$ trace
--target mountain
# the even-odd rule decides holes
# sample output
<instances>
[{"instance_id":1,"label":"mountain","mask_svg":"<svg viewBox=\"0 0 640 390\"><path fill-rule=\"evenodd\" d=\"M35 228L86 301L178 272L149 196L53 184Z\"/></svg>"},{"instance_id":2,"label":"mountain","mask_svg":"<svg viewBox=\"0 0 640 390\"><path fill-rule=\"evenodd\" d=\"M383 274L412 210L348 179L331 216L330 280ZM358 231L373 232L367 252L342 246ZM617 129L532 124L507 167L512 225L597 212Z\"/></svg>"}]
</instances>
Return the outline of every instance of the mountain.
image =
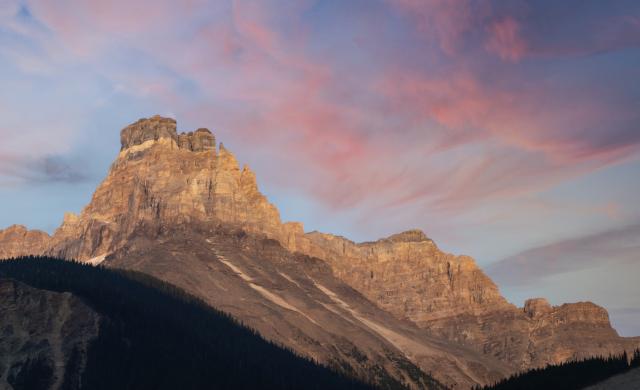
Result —
<instances>
[{"instance_id":1,"label":"mountain","mask_svg":"<svg viewBox=\"0 0 640 390\"><path fill-rule=\"evenodd\" d=\"M45 251L49 244L51 239L47 233L39 230L29 230L25 227L20 225L14 225L4 230L0 230L0 258L4 259L13 257L17 257L25 255L41 253Z\"/></svg>"},{"instance_id":2,"label":"mountain","mask_svg":"<svg viewBox=\"0 0 640 390\"><path fill-rule=\"evenodd\" d=\"M269 342L223 313L216 311L197 299L174 287L142 274L104 269L53 258L25 258L0 263L0 306L3 314L0 318L0 352L0 388L17 390L130 389L254 389L258 388L307 389L371 389L371 387L330 370Z\"/></svg>"},{"instance_id":3,"label":"mountain","mask_svg":"<svg viewBox=\"0 0 640 390\"><path fill-rule=\"evenodd\" d=\"M277 209L258 191L255 175L246 165L241 169L232 153L225 149L206 128L178 135L175 120L157 116L137 121L121 130L121 149L108 174L80 215L66 214L63 223L52 236L15 225L0 233L0 256L9 258L30 254L41 254L144 272L182 288L246 324L265 337L303 355L369 381L405 383L416 388L433 386L430 375L449 387L464 388L477 384L488 384L519 371L572 359L636 349L640 339L619 337L610 324L606 310L587 302L552 307L543 299L529 300L522 309L510 304L470 257L445 253L420 230L407 231L374 242L356 243L342 237L317 232L305 233L300 223L282 223Z\"/></svg>"},{"instance_id":4,"label":"mountain","mask_svg":"<svg viewBox=\"0 0 640 390\"><path fill-rule=\"evenodd\" d=\"M522 370L592 356L604 356L624 350L633 350L640 342L640 338L621 338L611 326L606 310L590 302L580 302L553 307L543 298L527 300L523 308L517 308L501 296L496 285L476 265L472 258L465 256L456 256L440 251L434 243L420 231L410 231L370 243L357 244L340 237L316 233L307 234L320 250L312 252L317 257L327 259L337 276L382 308L400 318L408 319L432 335L468 346L496 358L518 370Z\"/></svg>"}]
</instances>

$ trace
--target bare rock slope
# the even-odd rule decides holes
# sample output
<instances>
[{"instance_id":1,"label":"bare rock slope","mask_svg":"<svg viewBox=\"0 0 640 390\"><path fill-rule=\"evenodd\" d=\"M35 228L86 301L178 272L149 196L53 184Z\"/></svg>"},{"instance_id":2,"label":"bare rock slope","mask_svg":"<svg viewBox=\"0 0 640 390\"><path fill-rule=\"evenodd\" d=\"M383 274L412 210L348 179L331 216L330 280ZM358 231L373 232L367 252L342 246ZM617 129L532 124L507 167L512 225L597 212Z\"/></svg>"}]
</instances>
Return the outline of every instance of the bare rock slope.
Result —
<instances>
[{"instance_id":1,"label":"bare rock slope","mask_svg":"<svg viewBox=\"0 0 640 390\"><path fill-rule=\"evenodd\" d=\"M456 256L443 252L420 231L410 231L373 242L357 244L341 237L314 232L306 235L312 243L307 251L317 257L325 259L330 263L337 276L396 317L410 320L433 335L469 346L485 354L499 359L522 370L584 357L606 355L636 348L640 343L640 338L623 338L611 327L607 310L589 302L574 303L553 307L542 298L528 300L522 309L507 302L491 279L478 268L473 259L467 256Z\"/></svg>"},{"instance_id":2,"label":"bare rock slope","mask_svg":"<svg viewBox=\"0 0 640 390\"><path fill-rule=\"evenodd\" d=\"M85 365L89 343L97 336L99 328L99 315L76 297L68 293L59 293L36 289L9 279L0 279L0 389L27 388L58 389L63 387L71 389L80 388L80 382Z\"/></svg>"},{"instance_id":3,"label":"bare rock slope","mask_svg":"<svg viewBox=\"0 0 640 390\"><path fill-rule=\"evenodd\" d=\"M258 190L254 173L247 167L240 168L234 156L220 144L217 149L214 137L206 128L178 135L175 120L156 116L125 127L121 133L121 149L108 174L80 215L68 214L53 236L14 227L0 233L0 255L8 257L26 254L46 254L144 271L187 289L259 330L263 335L325 363L337 365L360 376L388 377L420 387L426 386L423 374L430 372L443 383L456 387L487 383L516 371L578 357L614 352L637 346L640 340L620 338L611 327L605 310L589 302L551 307L543 300L531 300L521 309L504 300L495 284L479 269L472 258L444 253L422 231L409 231L373 242L355 243L343 237L315 232L305 234L300 223L282 223L277 210Z\"/></svg>"}]
</instances>

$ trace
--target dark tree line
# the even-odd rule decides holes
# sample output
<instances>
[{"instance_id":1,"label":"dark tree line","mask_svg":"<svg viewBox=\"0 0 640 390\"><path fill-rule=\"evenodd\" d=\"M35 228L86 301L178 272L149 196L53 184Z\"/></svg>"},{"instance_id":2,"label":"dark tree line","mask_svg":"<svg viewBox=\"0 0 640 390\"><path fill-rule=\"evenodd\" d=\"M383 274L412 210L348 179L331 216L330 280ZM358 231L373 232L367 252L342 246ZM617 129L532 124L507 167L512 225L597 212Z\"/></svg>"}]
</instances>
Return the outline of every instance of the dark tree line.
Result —
<instances>
[{"instance_id":1,"label":"dark tree line","mask_svg":"<svg viewBox=\"0 0 640 390\"><path fill-rule=\"evenodd\" d=\"M68 291L79 297L103 316L98 338L91 343L85 370L81 380L82 388L93 389L364 389L371 387L295 354L291 351L266 341L255 332L243 326L227 315L211 308L200 300L175 287L144 274L89 266L74 262L45 258L28 257L0 262L0 277L13 279L37 288L61 292Z\"/></svg>"},{"instance_id":2,"label":"dark tree line","mask_svg":"<svg viewBox=\"0 0 640 390\"><path fill-rule=\"evenodd\" d=\"M539 389L552 390L567 390L580 389L597 383L615 375L623 373L631 369L640 367L640 350L636 350L631 357L626 352L620 355L605 357L597 357L548 366L544 368L536 369L514 375L491 386L478 387L477 390L535 390Z\"/></svg>"}]
</instances>

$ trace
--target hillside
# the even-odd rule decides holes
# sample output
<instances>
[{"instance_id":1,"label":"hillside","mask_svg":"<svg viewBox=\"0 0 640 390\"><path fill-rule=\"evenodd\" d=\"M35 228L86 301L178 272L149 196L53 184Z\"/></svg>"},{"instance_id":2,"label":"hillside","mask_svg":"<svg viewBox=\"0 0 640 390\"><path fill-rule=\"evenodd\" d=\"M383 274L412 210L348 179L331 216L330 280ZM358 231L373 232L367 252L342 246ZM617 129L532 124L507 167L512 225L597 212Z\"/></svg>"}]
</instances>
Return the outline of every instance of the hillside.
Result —
<instances>
[{"instance_id":1,"label":"hillside","mask_svg":"<svg viewBox=\"0 0 640 390\"><path fill-rule=\"evenodd\" d=\"M49 258L24 258L0 262L0 280L15 281L32 287L16 285L11 291L28 291L37 303L44 294L65 292L87 304L82 312L94 311L100 316L99 327L84 350L77 348L62 360L67 368L64 375L52 371L59 361L38 350L12 366L14 374L10 378L14 389L40 389L44 388L129 389L245 389L268 388L291 389L325 389L329 388L366 389L371 387L348 378L265 340L227 315L209 307L199 300L174 287L148 276L133 272L118 271ZM37 327L42 314L30 315L15 332L19 333L30 326ZM0 324L6 330L3 339L8 340L7 329L9 318L4 311ZM77 337L76 330L64 328L64 338L72 339ZM16 299L13 312L26 313L27 309ZM43 337L45 346L53 342L54 336ZM399 387L395 384L379 383L380 388ZM56 310L54 305L48 310Z\"/></svg>"}]
</instances>

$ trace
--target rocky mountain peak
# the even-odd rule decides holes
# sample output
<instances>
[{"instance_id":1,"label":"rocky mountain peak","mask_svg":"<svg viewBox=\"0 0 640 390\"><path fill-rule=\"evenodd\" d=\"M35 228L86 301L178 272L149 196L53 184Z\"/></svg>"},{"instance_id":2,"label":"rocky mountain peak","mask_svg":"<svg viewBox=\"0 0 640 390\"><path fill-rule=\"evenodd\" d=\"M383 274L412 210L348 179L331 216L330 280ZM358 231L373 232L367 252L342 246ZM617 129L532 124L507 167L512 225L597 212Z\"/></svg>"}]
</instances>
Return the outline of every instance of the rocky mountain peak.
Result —
<instances>
[{"instance_id":1,"label":"rocky mountain peak","mask_svg":"<svg viewBox=\"0 0 640 390\"><path fill-rule=\"evenodd\" d=\"M142 118L134 123L127 126L121 130L120 139L121 137L121 151L136 145L140 145L147 141L157 141L162 138L167 138L177 141L176 121L171 118L167 118L156 115L150 118Z\"/></svg>"},{"instance_id":2,"label":"rocky mountain peak","mask_svg":"<svg viewBox=\"0 0 640 390\"><path fill-rule=\"evenodd\" d=\"M422 230L416 229L412 229L399 233L395 234L385 239L394 242L431 242L431 241Z\"/></svg>"},{"instance_id":3,"label":"rocky mountain peak","mask_svg":"<svg viewBox=\"0 0 640 390\"><path fill-rule=\"evenodd\" d=\"M162 139L165 139L176 144L178 148L189 150L195 152L213 151L215 154L216 142L212 132L205 128L200 128L193 132L177 134L177 125L175 119L163 117L156 115L150 118L143 118L128 126L121 130L121 150L125 150L137 145L141 145L149 141L157 142Z\"/></svg>"},{"instance_id":4,"label":"rocky mountain peak","mask_svg":"<svg viewBox=\"0 0 640 390\"><path fill-rule=\"evenodd\" d=\"M63 223L75 223L77 220L78 222L78 215L72 212L65 212L64 215L63 219Z\"/></svg>"},{"instance_id":5,"label":"rocky mountain peak","mask_svg":"<svg viewBox=\"0 0 640 390\"><path fill-rule=\"evenodd\" d=\"M600 306L588 301L583 301L585 302L567 303L563 304L555 308L557 313L555 320L560 323L572 323L570 322L586 323L603 325L610 329L610 320L607 310Z\"/></svg>"},{"instance_id":6,"label":"rocky mountain peak","mask_svg":"<svg viewBox=\"0 0 640 390\"><path fill-rule=\"evenodd\" d=\"M7 234L26 234L28 231L27 227L23 225L17 224L13 224L4 230L3 232Z\"/></svg>"},{"instance_id":7,"label":"rocky mountain peak","mask_svg":"<svg viewBox=\"0 0 640 390\"><path fill-rule=\"evenodd\" d=\"M0 231L0 259L16 257L35 254L40 254L46 249L50 242L50 236L45 232L38 230L28 230L24 225L13 225L5 229Z\"/></svg>"},{"instance_id":8,"label":"rocky mountain peak","mask_svg":"<svg viewBox=\"0 0 640 390\"><path fill-rule=\"evenodd\" d=\"M291 236L291 228L282 224L277 210L258 190L255 174L246 166L241 169L234 155L221 144L217 154L215 138L209 129L199 128L192 132L178 133L175 119L157 116L142 118L121 130L121 150L104 181L97 188L91 201L79 215L66 214L64 220L43 250L38 242L45 240L35 233L28 237L9 230L0 234L16 238L15 245L8 247L7 254L22 253L19 242L23 242L36 253L45 253L60 257L88 261L104 257L124 246L132 233L141 226L156 232L181 223L232 224L247 231L258 232L283 243L296 242Z\"/></svg>"}]
</instances>

